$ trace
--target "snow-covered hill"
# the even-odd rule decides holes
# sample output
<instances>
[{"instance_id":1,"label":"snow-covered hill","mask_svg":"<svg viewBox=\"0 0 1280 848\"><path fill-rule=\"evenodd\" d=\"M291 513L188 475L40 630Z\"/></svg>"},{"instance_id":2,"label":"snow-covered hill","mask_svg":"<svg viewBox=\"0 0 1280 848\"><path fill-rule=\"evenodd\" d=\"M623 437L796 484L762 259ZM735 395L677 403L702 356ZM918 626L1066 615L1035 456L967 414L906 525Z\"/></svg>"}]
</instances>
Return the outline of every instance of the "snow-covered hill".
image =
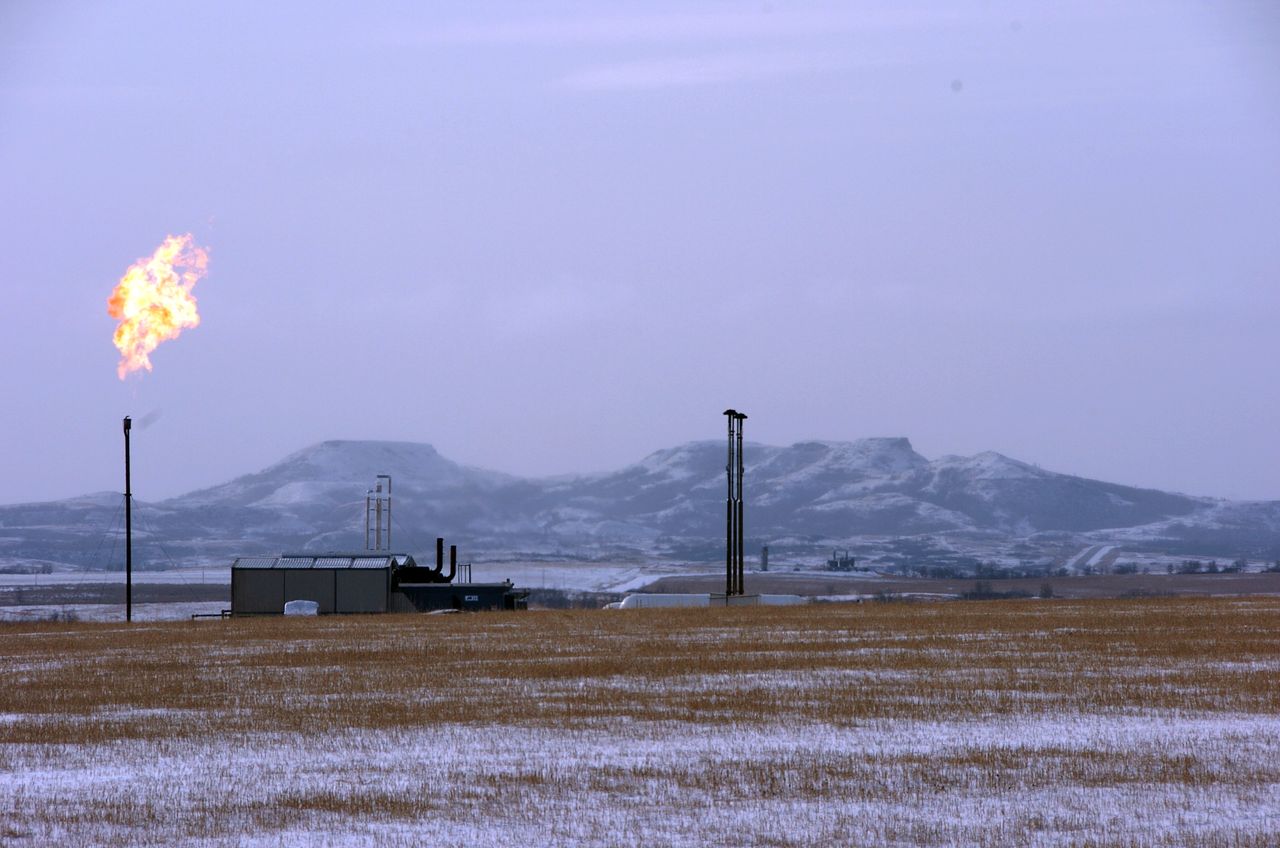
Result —
<instances>
[{"instance_id":1,"label":"snow-covered hill","mask_svg":"<svg viewBox=\"0 0 1280 848\"><path fill-rule=\"evenodd\" d=\"M135 529L141 542L154 541L168 560L187 561L293 548L326 550L362 548L365 493L379 472L393 475L393 546L419 552L429 551L436 534L459 540L473 556L659 556L713 560L722 555L726 446L719 440L690 443L657 452L615 472L529 480L451 462L426 443L330 441L308 447L257 473L159 503L136 503ZM1255 556L1280 556L1280 502L1236 503L1135 488L1055 473L994 453L926 460L903 438L876 438L847 442L809 441L785 447L749 444L745 453L748 545L771 544L812 551L864 537L932 536L1017 542L1038 537L1109 538L1140 545L1184 547L1202 539ZM119 524L119 496L101 493L57 502L0 507L0 559L28 559L101 566L109 562L118 539L108 531Z\"/></svg>"}]
</instances>

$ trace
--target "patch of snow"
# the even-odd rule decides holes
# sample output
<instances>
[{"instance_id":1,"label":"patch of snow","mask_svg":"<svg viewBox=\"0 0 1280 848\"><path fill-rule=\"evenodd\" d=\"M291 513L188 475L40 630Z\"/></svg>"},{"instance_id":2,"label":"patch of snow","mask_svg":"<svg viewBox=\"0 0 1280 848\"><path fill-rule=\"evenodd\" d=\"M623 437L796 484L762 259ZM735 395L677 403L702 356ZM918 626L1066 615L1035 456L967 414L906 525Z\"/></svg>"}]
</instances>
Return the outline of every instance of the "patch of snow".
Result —
<instances>
[{"instance_id":1,"label":"patch of snow","mask_svg":"<svg viewBox=\"0 0 1280 848\"><path fill-rule=\"evenodd\" d=\"M286 483L267 496L249 505L257 507L285 507L327 500L331 495L349 496L353 494L352 486L348 483L307 480Z\"/></svg>"},{"instance_id":2,"label":"patch of snow","mask_svg":"<svg viewBox=\"0 0 1280 848\"><path fill-rule=\"evenodd\" d=\"M984 480L1028 479L1047 476L1045 472L1031 465L1010 458L996 452L988 451L969 457L949 455L930 463L931 470L960 472L970 479Z\"/></svg>"}]
</instances>

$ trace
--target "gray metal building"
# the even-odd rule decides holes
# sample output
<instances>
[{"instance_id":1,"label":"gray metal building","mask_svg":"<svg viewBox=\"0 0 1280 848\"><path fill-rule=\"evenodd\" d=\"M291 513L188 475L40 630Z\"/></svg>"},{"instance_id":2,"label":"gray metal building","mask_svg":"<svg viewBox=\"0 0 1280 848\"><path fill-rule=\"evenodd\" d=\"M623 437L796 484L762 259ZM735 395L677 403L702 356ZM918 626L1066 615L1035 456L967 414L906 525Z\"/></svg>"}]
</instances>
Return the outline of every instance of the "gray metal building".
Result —
<instances>
[{"instance_id":1,"label":"gray metal building","mask_svg":"<svg viewBox=\"0 0 1280 848\"><path fill-rule=\"evenodd\" d=\"M240 557L233 562L231 578L232 614L282 613L285 602L292 600L310 600L318 602L321 614L388 612L392 572L402 555L366 554L353 555L329 554L287 554L275 557Z\"/></svg>"}]
</instances>

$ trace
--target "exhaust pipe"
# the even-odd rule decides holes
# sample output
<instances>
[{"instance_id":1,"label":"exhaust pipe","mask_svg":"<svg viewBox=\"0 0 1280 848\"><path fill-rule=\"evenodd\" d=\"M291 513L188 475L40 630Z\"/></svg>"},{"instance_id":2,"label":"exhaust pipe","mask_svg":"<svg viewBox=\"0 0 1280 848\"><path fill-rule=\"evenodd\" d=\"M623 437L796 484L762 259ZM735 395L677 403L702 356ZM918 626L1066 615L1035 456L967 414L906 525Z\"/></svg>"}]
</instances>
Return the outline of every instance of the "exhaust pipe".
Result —
<instances>
[{"instance_id":1,"label":"exhaust pipe","mask_svg":"<svg viewBox=\"0 0 1280 848\"><path fill-rule=\"evenodd\" d=\"M457 565L457 549L456 545L450 545L449 550L449 572L444 578L445 582L451 583L456 575Z\"/></svg>"}]
</instances>

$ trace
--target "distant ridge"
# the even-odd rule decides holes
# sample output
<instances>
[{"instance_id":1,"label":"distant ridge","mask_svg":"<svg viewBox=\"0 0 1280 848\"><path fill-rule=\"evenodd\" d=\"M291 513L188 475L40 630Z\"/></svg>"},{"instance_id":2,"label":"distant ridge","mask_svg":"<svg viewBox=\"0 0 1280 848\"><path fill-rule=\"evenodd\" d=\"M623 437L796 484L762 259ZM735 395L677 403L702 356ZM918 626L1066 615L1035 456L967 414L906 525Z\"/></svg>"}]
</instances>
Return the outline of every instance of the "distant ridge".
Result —
<instances>
[{"instance_id":1,"label":"distant ridge","mask_svg":"<svg viewBox=\"0 0 1280 848\"><path fill-rule=\"evenodd\" d=\"M162 540L167 557L186 562L224 559L236 554L359 548L363 543L363 495L377 473L391 473L395 488L393 535L398 547L425 552L437 534L460 540L473 557L661 557L714 561L722 554L725 449L718 439L662 449L614 472L526 479L454 463L427 443L329 440L305 448L260 471L158 503L138 504L140 538ZM1051 472L994 452L926 459L901 437L835 441L806 441L783 447L751 443L746 452L747 548L766 543L799 556L815 556L827 548L869 537L921 537L954 547L978 538L986 545L1045 545L1071 539L1095 539L1170 551L1199 547L1269 558L1280 556L1280 502L1235 502L1161 492ZM0 507L0 558L102 567L102 539L120 502L113 492L51 502Z\"/></svg>"}]
</instances>

